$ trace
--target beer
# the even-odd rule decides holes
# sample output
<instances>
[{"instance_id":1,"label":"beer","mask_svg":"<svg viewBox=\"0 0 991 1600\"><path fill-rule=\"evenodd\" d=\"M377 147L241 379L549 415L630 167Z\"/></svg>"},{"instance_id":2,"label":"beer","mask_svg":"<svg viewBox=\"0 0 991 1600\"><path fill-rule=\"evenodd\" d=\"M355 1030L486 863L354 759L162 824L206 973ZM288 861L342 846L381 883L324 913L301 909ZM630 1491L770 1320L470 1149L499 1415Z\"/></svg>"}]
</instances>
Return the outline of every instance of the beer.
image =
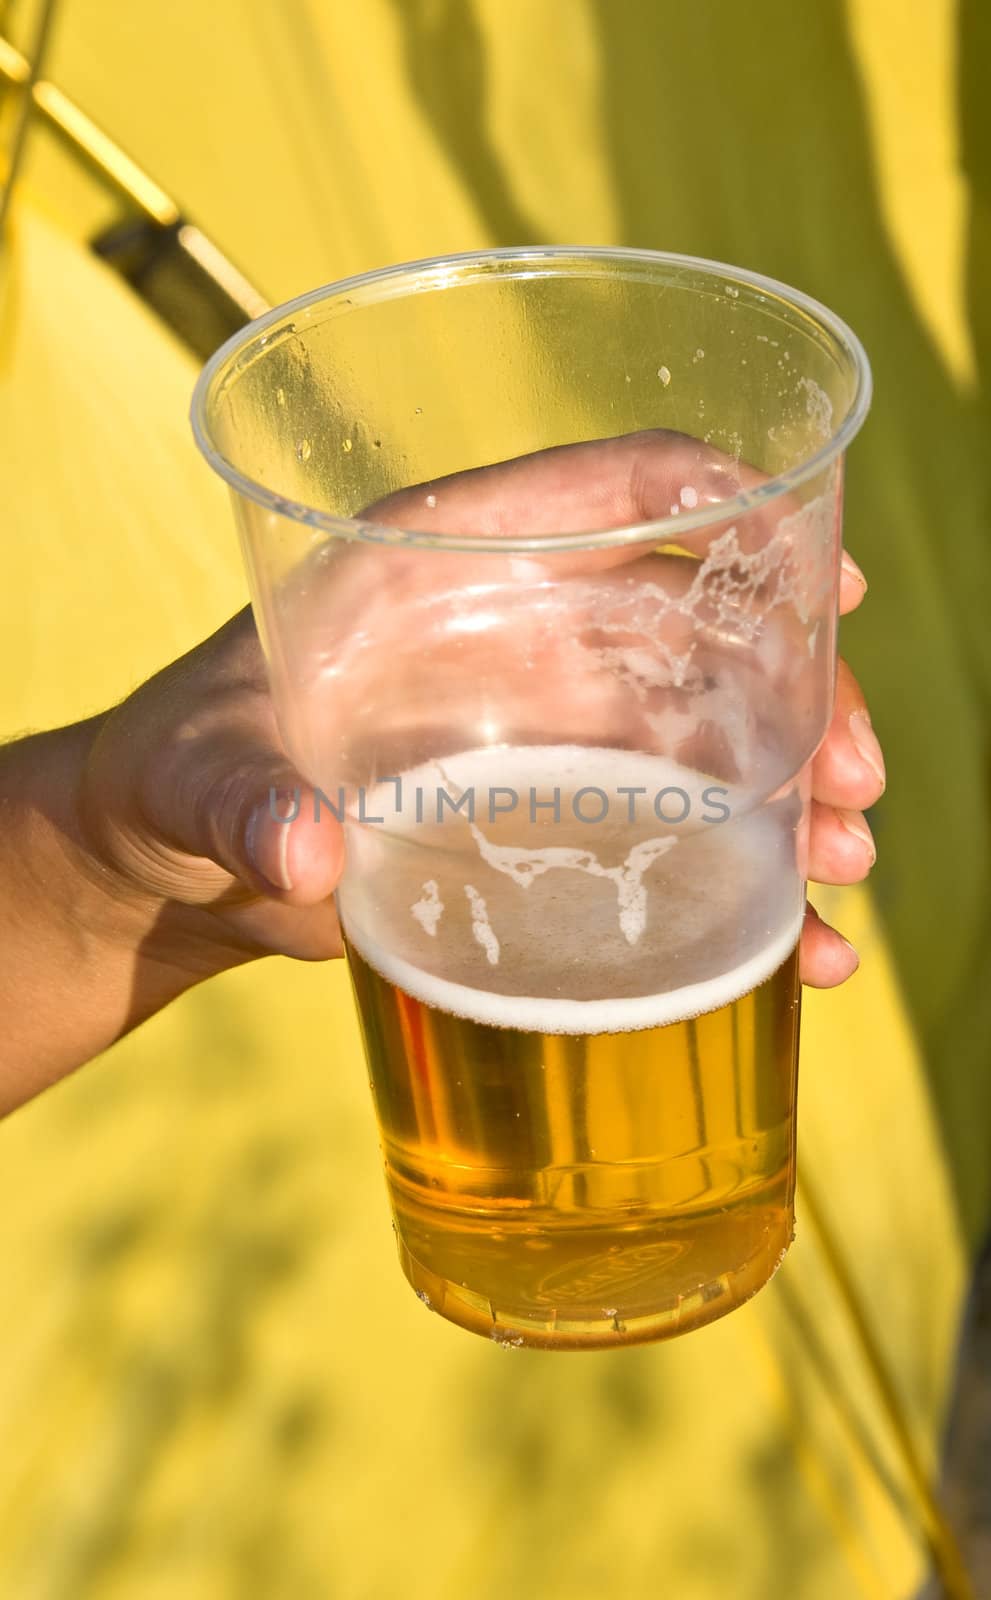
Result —
<instances>
[{"instance_id":1,"label":"beer","mask_svg":"<svg viewBox=\"0 0 991 1600\"><path fill-rule=\"evenodd\" d=\"M797 946L803 890L795 862L795 798L748 807L746 797L657 758L572 748L471 752L441 763L445 794L474 797L474 816L437 806L426 768L404 775L395 814L387 816L385 784L362 810L385 821L348 823L349 867L339 901L378 1115L402 1264L419 1297L448 1318L505 1344L563 1348L608 1347L687 1331L724 1313L759 1289L791 1241L798 1011ZM590 789L623 792L623 805L593 824L577 819L570 801ZM676 823L668 801L633 808L628 789L685 793L692 803ZM535 807L486 808L486 794L497 774L500 794L538 795Z\"/></svg>"}]
</instances>

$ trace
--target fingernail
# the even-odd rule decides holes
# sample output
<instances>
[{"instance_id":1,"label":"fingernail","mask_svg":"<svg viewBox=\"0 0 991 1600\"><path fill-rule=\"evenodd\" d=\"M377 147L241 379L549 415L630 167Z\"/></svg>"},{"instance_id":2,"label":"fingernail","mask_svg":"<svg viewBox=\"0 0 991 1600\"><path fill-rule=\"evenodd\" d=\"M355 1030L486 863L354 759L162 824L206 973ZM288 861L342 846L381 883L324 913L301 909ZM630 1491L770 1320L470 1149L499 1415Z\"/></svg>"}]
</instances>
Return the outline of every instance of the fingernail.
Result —
<instances>
[{"instance_id":1,"label":"fingernail","mask_svg":"<svg viewBox=\"0 0 991 1600\"><path fill-rule=\"evenodd\" d=\"M868 586L867 581L860 567L844 549L841 562L844 573L861 586L865 592Z\"/></svg>"},{"instance_id":2,"label":"fingernail","mask_svg":"<svg viewBox=\"0 0 991 1600\"><path fill-rule=\"evenodd\" d=\"M245 831L245 849L251 863L260 876L274 888L289 891L294 887L288 869L288 855L290 824L289 820L276 819L275 830L265 830L263 825L270 812L268 803L257 806L251 813Z\"/></svg>"},{"instance_id":3,"label":"fingernail","mask_svg":"<svg viewBox=\"0 0 991 1600\"><path fill-rule=\"evenodd\" d=\"M866 712L858 709L852 713L849 719L849 730L854 743L861 758L874 774L883 788L886 781L884 760L880 745Z\"/></svg>"},{"instance_id":4,"label":"fingernail","mask_svg":"<svg viewBox=\"0 0 991 1600\"><path fill-rule=\"evenodd\" d=\"M848 976L852 976L853 973L858 970L860 963L860 958L856 949L843 935L836 934L849 953L852 958L852 964L849 970Z\"/></svg>"},{"instance_id":5,"label":"fingernail","mask_svg":"<svg viewBox=\"0 0 991 1600\"><path fill-rule=\"evenodd\" d=\"M850 811L836 807L835 813L843 828L852 835L868 849L872 866L876 860L877 856L876 846L870 829L863 815L858 811Z\"/></svg>"}]
</instances>

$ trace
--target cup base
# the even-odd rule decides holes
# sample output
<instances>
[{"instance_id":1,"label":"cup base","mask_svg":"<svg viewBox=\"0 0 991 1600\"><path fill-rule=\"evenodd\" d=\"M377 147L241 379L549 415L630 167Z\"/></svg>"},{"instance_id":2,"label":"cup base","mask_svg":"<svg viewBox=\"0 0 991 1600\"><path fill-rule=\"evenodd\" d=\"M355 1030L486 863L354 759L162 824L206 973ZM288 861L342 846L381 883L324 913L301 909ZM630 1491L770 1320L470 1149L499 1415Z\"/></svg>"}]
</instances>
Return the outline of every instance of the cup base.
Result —
<instances>
[{"instance_id":1,"label":"cup base","mask_svg":"<svg viewBox=\"0 0 991 1600\"><path fill-rule=\"evenodd\" d=\"M445 1278L416 1259L397 1228L400 1262L405 1275L420 1300L429 1308L459 1326L504 1347L567 1351L611 1349L673 1338L717 1320L755 1295L771 1279L784 1257L794 1235L791 1213L778 1212L775 1235L766 1236L760 1249L730 1272L725 1272L674 1295L651 1309L625 1312L608 1304L579 1313L576 1307L566 1313L499 1305L464 1284Z\"/></svg>"}]
</instances>

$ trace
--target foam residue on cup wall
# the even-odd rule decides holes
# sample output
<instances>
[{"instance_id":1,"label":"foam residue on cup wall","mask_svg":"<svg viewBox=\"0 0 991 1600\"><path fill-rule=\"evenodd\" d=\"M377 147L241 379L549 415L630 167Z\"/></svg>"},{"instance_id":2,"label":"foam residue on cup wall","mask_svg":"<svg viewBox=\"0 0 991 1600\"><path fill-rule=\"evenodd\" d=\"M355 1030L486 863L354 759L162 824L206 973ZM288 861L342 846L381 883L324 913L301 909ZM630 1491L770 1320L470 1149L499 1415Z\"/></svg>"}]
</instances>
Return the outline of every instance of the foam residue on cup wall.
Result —
<instances>
[{"instance_id":1,"label":"foam residue on cup wall","mask_svg":"<svg viewBox=\"0 0 991 1600\"><path fill-rule=\"evenodd\" d=\"M643 840L632 846L622 863L606 867L593 852L585 848L554 846L532 849L516 845L494 845L476 825L470 824L471 831L483 860L524 888L529 888L534 879L547 871L571 869L609 880L616 887L620 930L629 945L636 945L643 933L646 922L646 891L643 884L644 875L653 862L678 843L675 835Z\"/></svg>"},{"instance_id":2,"label":"foam residue on cup wall","mask_svg":"<svg viewBox=\"0 0 991 1600\"><path fill-rule=\"evenodd\" d=\"M434 879L423 882L421 898L410 907L411 913L426 933L432 937L436 936L437 926L444 910L444 906L439 896L438 885Z\"/></svg>"},{"instance_id":3,"label":"foam residue on cup wall","mask_svg":"<svg viewBox=\"0 0 991 1600\"><path fill-rule=\"evenodd\" d=\"M465 895L470 905L472 917L472 934L477 944L481 946L490 965L498 965L500 954L500 945L489 920L486 902L474 885L466 883L464 887Z\"/></svg>"},{"instance_id":4,"label":"foam residue on cup wall","mask_svg":"<svg viewBox=\"0 0 991 1600\"><path fill-rule=\"evenodd\" d=\"M823 388L811 378L806 376L798 378L797 387L805 393L807 414L813 425L815 431L823 443L832 436L834 408L831 400Z\"/></svg>"}]
</instances>

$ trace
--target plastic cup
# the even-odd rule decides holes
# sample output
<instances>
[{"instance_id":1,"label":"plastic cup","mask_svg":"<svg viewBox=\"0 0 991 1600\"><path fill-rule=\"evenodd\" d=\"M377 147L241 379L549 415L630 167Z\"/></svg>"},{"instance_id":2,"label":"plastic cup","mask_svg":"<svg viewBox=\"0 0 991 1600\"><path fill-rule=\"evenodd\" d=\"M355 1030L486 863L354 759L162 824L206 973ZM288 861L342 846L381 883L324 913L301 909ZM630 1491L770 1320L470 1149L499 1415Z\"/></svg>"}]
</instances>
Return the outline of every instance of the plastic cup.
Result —
<instances>
[{"instance_id":1,"label":"plastic cup","mask_svg":"<svg viewBox=\"0 0 991 1600\"><path fill-rule=\"evenodd\" d=\"M860 343L836 316L798 292L731 266L641 251L560 248L486 252L384 269L310 293L253 323L212 357L195 390L192 421L201 450L230 486L282 738L322 817L344 829L347 860L337 899L373 1086L403 1268L422 1300L454 1321L506 1344L598 1348L666 1336L711 1321L748 1297L768 1279L792 1239L798 1013L797 945L804 905L809 763L829 724L835 677L843 454L869 407L870 372Z\"/></svg>"}]
</instances>

